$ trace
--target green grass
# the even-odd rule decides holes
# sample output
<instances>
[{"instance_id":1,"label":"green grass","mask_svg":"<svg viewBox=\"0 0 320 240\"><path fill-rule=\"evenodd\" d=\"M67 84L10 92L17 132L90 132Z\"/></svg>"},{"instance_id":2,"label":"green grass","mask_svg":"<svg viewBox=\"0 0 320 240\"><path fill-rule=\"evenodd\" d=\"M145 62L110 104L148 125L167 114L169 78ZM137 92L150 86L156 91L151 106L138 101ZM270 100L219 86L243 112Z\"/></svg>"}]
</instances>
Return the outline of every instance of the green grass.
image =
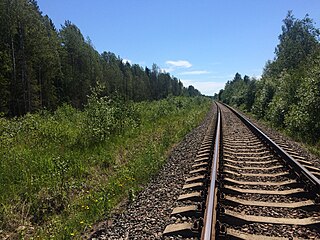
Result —
<instances>
[{"instance_id":1,"label":"green grass","mask_svg":"<svg viewBox=\"0 0 320 240\"><path fill-rule=\"evenodd\" d=\"M102 99L95 97L89 103L83 111L78 111L67 105L60 108L54 113L42 112L35 114L29 114L21 118L11 119L0 118L0 206L0 239L10 234L11 238L24 239L77 239L95 223L107 217L115 206L124 199L133 200L136 195L165 162L169 151L173 145L181 140L188 132L199 124L208 110L211 103L208 98L170 98L160 101L129 104L110 103L109 99Z\"/></svg>"},{"instance_id":2,"label":"green grass","mask_svg":"<svg viewBox=\"0 0 320 240\"><path fill-rule=\"evenodd\" d=\"M320 158L320 143L316 144L318 145L305 145L305 146L311 153Z\"/></svg>"}]
</instances>

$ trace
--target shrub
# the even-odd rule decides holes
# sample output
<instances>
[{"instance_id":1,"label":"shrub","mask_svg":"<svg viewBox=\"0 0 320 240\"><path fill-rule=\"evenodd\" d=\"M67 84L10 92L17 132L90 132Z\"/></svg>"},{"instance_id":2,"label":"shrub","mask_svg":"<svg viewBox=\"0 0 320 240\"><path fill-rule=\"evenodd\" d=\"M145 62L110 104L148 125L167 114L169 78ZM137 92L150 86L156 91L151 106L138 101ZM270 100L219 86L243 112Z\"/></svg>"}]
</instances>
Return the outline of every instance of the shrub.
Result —
<instances>
[{"instance_id":1,"label":"shrub","mask_svg":"<svg viewBox=\"0 0 320 240\"><path fill-rule=\"evenodd\" d=\"M320 73L319 69L315 69L319 71L314 71L310 73L308 77L304 78L301 86L299 90L298 95L300 100L297 104L292 107L285 119L285 122L287 126L289 133L299 139L314 143L318 142L320 138L320 104L319 106L320 98Z\"/></svg>"}]
</instances>

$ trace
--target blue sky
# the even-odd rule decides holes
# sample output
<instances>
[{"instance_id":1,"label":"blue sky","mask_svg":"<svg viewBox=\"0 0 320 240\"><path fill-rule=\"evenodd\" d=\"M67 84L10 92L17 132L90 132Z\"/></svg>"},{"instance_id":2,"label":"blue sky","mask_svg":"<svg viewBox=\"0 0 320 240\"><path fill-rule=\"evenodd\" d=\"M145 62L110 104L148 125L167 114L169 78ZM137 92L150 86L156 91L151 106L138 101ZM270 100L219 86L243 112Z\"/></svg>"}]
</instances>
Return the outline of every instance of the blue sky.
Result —
<instances>
[{"instance_id":1,"label":"blue sky","mask_svg":"<svg viewBox=\"0 0 320 240\"><path fill-rule=\"evenodd\" d=\"M259 77L267 60L274 58L274 50L278 42L278 37L281 32L282 20L286 17L288 10L292 10L296 18L302 18L308 13L319 29L320 23L320 0L314 0L94 0L90 1L78 0L38 0L38 4L42 12L51 18L58 29L65 20L69 20L78 26L85 37L89 36L96 50L100 53L104 51L110 51L130 62L150 67L155 63L162 69L181 80L185 86L192 85L206 95L211 95L223 88L226 81L231 80L237 71L243 75Z\"/></svg>"}]
</instances>

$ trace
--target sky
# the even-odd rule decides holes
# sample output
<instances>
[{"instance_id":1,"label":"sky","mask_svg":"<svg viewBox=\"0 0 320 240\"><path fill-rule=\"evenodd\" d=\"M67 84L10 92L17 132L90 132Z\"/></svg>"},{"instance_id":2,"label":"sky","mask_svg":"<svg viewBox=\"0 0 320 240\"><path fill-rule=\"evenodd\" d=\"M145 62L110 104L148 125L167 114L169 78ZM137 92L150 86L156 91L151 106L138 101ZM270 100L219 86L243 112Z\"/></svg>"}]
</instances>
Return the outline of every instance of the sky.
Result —
<instances>
[{"instance_id":1,"label":"sky","mask_svg":"<svg viewBox=\"0 0 320 240\"><path fill-rule=\"evenodd\" d=\"M41 11L52 19L57 29L61 28L65 20L69 20L80 29L85 38L89 36L97 52L109 51L114 53L130 63L151 67L154 62L163 70L180 79L186 87L192 85L204 94L212 95L222 89L227 81L232 79L237 72L243 75L259 78L267 61L274 59L274 50L278 43L278 37L281 32L282 21L291 9L295 17L301 20L307 13L320 29L320 0L314 0L90 0L49 0L37 0Z\"/></svg>"}]
</instances>

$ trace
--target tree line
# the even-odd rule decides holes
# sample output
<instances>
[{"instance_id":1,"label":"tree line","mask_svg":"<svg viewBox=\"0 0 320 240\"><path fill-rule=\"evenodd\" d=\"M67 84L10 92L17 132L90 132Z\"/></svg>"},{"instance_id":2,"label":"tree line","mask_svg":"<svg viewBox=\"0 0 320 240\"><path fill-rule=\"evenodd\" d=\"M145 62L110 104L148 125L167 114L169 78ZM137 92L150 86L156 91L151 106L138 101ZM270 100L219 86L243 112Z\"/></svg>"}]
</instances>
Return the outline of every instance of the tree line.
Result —
<instances>
[{"instance_id":1,"label":"tree line","mask_svg":"<svg viewBox=\"0 0 320 240\"><path fill-rule=\"evenodd\" d=\"M177 96L183 95L188 96L200 95L199 91L192 86L185 88L180 80L163 71L155 64L150 68L124 62L120 57L111 52L104 51L101 55L95 50L90 39L84 38L79 28L70 21L66 21L60 30L56 29L51 19L40 11L36 0L0 0L0 113L9 116L18 116L41 109L53 110L63 103L69 103L73 106L81 109L87 102L87 97L97 84L103 86L104 91L101 95L108 96L116 94L127 100L137 101L162 99L170 95Z\"/></svg>"},{"instance_id":2,"label":"tree line","mask_svg":"<svg viewBox=\"0 0 320 240\"><path fill-rule=\"evenodd\" d=\"M312 143L320 143L320 56L319 29L315 27L313 20L307 15L302 19L296 19L290 10L283 22L282 31L279 37L279 42L275 50L275 58L266 63L261 79L250 78L246 76L242 78L238 72L232 80L227 82L224 88L214 97L226 103L239 107L244 110L251 112L259 118L269 121L273 126L280 129L284 129L291 135L300 140Z\"/></svg>"}]
</instances>

